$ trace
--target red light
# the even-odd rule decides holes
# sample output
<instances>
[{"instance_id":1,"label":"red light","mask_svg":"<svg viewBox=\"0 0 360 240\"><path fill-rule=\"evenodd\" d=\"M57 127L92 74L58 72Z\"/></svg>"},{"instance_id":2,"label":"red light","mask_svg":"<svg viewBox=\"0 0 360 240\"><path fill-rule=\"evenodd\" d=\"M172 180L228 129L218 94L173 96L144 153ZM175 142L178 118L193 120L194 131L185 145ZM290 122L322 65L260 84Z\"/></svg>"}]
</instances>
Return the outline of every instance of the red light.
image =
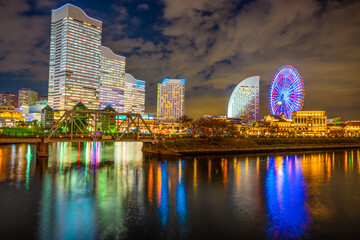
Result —
<instances>
[{"instance_id":1,"label":"red light","mask_svg":"<svg viewBox=\"0 0 360 240\"><path fill-rule=\"evenodd\" d=\"M69 36L70 36L70 33L66 34Z\"/></svg>"},{"instance_id":2,"label":"red light","mask_svg":"<svg viewBox=\"0 0 360 240\"><path fill-rule=\"evenodd\" d=\"M84 38L82 39L86 41L86 38Z\"/></svg>"}]
</instances>

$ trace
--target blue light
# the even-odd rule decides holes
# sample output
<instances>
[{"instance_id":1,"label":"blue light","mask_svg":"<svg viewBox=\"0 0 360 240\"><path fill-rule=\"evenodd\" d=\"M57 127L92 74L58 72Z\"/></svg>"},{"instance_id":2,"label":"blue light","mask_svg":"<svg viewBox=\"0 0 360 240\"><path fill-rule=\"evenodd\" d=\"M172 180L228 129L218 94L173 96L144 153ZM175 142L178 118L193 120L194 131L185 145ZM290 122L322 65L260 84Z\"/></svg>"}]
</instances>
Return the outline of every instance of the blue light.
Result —
<instances>
[{"instance_id":1,"label":"blue light","mask_svg":"<svg viewBox=\"0 0 360 240\"><path fill-rule=\"evenodd\" d=\"M162 82L162 84L164 84L169 83L167 82L171 79L169 78L164 78Z\"/></svg>"},{"instance_id":2,"label":"blue light","mask_svg":"<svg viewBox=\"0 0 360 240\"><path fill-rule=\"evenodd\" d=\"M268 225L267 231L271 239L296 239L304 237L309 220L308 211L306 204L306 186L304 180L302 169L301 162L296 160L294 155L289 157L280 157L278 158L270 157L269 162L269 168L265 180L265 190Z\"/></svg>"},{"instance_id":3,"label":"blue light","mask_svg":"<svg viewBox=\"0 0 360 240\"><path fill-rule=\"evenodd\" d=\"M182 171L180 177L179 175L179 180L177 186L176 205L176 209L179 223L185 223L187 218L187 212L186 191L184 179L183 175L184 175ZM183 169L185 165L185 161L179 161L178 164L178 168L182 167L181 168Z\"/></svg>"},{"instance_id":4,"label":"blue light","mask_svg":"<svg viewBox=\"0 0 360 240\"><path fill-rule=\"evenodd\" d=\"M168 200L169 195L168 184L168 179L167 164L166 162L162 164L161 165L161 186L160 203L158 211L159 211L160 219L162 226L166 226L169 219L169 214L170 216L169 209L169 198Z\"/></svg>"},{"instance_id":5,"label":"blue light","mask_svg":"<svg viewBox=\"0 0 360 240\"><path fill-rule=\"evenodd\" d=\"M137 81L136 86L136 87L140 87L144 86L145 88L145 82L143 81Z\"/></svg>"}]
</instances>

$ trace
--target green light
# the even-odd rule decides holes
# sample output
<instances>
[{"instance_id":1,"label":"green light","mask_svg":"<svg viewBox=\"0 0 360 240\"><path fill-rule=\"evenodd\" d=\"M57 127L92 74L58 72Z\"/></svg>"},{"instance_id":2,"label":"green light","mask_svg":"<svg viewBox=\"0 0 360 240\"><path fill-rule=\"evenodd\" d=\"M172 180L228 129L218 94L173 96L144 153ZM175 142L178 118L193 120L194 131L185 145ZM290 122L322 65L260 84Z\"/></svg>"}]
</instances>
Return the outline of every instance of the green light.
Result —
<instances>
[{"instance_id":1,"label":"green light","mask_svg":"<svg viewBox=\"0 0 360 240\"><path fill-rule=\"evenodd\" d=\"M28 143L26 158L27 162L26 171L26 181L25 185L27 190L29 189L30 173L31 161L32 154L31 153L31 148L29 144Z\"/></svg>"}]
</instances>

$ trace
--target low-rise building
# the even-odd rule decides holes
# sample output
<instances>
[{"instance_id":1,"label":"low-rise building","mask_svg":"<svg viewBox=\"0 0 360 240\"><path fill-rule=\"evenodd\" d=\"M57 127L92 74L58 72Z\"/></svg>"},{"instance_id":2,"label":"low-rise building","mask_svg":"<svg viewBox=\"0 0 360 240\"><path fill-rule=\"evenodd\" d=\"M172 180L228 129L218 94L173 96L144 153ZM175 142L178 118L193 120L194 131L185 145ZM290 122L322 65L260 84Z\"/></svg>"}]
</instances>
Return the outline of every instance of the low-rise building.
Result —
<instances>
[{"instance_id":1,"label":"low-rise building","mask_svg":"<svg viewBox=\"0 0 360 240\"><path fill-rule=\"evenodd\" d=\"M294 111L292 114L293 129L296 131L318 133L322 133L326 132L327 128L327 116L325 115L325 111Z\"/></svg>"},{"instance_id":2,"label":"low-rise building","mask_svg":"<svg viewBox=\"0 0 360 240\"><path fill-rule=\"evenodd\" d=\"M360 121L348 121L345 126L345 134L348 136L360 136Z\"/></svg>"},{"instance_id":3,"label":"low-rise building","mask_svg":"<svg viewBox=\"0 0 360 240\"><path fill-rule=\"evenodd\" d=\"M0 108L0 126L15 126L15 123L18 121L23 121L23 119L22 112L19 110L10 109L6 108Z\"/></svg>"}]
</instances>

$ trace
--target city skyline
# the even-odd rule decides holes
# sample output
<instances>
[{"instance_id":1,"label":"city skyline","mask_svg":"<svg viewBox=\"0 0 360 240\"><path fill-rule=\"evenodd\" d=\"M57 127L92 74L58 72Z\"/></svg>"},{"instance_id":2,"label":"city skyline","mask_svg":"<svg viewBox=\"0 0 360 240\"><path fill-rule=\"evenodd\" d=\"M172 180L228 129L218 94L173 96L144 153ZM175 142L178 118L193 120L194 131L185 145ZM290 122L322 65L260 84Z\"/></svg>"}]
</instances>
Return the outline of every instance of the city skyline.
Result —
<instances>
[{"instance_id":1,"label":"city skyline","mask_svg":"<svg viewBox=\"0 0 360 240\"><path fill-rule=\"evenodd\" d=\"M216 6L206 1L178 3L174 1L168 1L146 4L136 1L118 4L108 1L100 6L93 2L74 1L73 4L81 8L91 16L104 20L103 43L116 53L127 57L129 71L136 76L147 81L146 104L146 112L156 112L156 84L164 77L168 76L174 78L181 76L187 79L186 114L196 117L211 113L225 115L227 102L238 81L252 75L261 75L260 118L270 112L267 99L272 77L278 68L285 64L291 64L298 68L304 79L306 90L305 110L324 110L332 117L340 116L342 121L360 119L360 111L356 104L360 99L357 93L360 88L358 78L359 74L358 39L360 31L357 27L360 5L354 1L338 3L307 1L283 3L282 1L269 2L265 1L248 1L235 5L231 2L217 2ZM62 6L66 1L40 3L36 0L31 4L13 1L4 7L4 15L2 21L6 29L23 29L22 33L7 32L1 36L3 40L0 77L2 85L1 92L10 91L15 93L20 87L32 88L43 96L47 88L46 83L48 65L50 30L49 26L50 10ZM22 43L21 34L26 34L28 41ZM260 24L267 19L266 24ZM233 32L229 35L221 34Z\"/></svg>"}]
</instances>

